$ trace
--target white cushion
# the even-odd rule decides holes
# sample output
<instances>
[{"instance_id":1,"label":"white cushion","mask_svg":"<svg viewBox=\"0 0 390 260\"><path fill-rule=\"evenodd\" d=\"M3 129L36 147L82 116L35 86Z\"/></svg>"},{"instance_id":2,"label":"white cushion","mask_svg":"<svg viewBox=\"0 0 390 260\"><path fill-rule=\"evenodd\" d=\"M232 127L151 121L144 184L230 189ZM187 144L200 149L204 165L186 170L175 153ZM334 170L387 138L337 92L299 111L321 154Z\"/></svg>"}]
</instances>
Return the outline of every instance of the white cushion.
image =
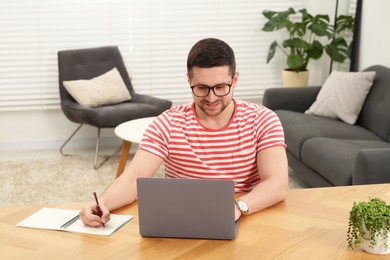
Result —
<instances>
[{"instance_id":1,"label":"white cushion","mask_svg":"<svg viewBox=\"0 0 390 260\"><path fill-rule=\"evenodd\" d=\"M117 68L113 68L113 69L97 77L87 80L83 80L63 81L64 86L69 93L78 103L88 107L95 107L103 105L115 104L123 102L131 99L130 94Z\"/></svg>"},{"instance_id":2,"label":"white cushion","mask_svg":"<svg viewBox=\"0 0 390 260\"><path fill-rule=\"evenodd\" d=\"M353 125L355 123L374 80L376 72L343 72L333 71L324 84L319 93L315 101L305 113L313 115L337 119L337 118L349 124Z\"/></svg>"}]
</instances>

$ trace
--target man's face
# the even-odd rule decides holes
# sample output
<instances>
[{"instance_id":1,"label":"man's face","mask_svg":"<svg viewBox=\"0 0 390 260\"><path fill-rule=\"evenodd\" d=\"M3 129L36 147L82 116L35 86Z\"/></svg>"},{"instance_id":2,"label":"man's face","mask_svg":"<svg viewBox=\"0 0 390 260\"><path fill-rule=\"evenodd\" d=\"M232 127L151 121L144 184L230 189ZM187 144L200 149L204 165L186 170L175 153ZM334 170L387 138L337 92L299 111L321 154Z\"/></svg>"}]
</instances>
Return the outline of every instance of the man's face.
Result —
<instances>
[{"instance_id":1,"label":"man's face","mask_svg":"<svg viewBox=\"0 0 390 260\"><path fill-rule=\"evenodd\" d=\"M195 106L201 110L204 114L211 117L215 117L219 115L228 107L232 100L234 87L235 87L238 76L238 72L232 77L229 73L229 66L222 66L220 67L205 68L193 67L192 70L192 78L188 77L188 79L190 86L200 86L205 87L206 90L210 87L216 86L231 85L229 94L222 96L218 96L210 89L209 93L204 97L196 97L193 92L193 97L195 104ZM218 93L218 89L214 89Z\"/></svg>"}]
</instances>

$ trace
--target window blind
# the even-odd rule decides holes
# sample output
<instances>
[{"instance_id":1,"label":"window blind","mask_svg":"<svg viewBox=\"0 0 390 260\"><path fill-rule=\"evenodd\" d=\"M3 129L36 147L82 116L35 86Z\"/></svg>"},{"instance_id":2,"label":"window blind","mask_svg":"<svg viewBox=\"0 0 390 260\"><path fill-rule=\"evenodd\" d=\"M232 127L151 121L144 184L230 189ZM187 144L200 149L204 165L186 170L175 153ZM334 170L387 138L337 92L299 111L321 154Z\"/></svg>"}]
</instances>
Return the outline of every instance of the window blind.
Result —
<instances>
[{"instance_id":1,"label":"window blind","mask_svg":"<svg viewBox=\"0 0 390 260\"><path fill-rule=\"evenodd\" d=\"M235 97L242 99L256 99L261 97L265 89L281 85L280 72L281 65L274 62L266 65L266 57L269 44L278 37L278 33L267 33L260 31L265 21L261 13L263 9L284 10L291 6L297 8L302 7L302 1L294 0L245 0L241 1L225 0L201 0L197 1L181 0L82 0L33 0L2 0L0 5L0 111L11 110L59 108L57 53L59 50L94 47L108 45L117 45L121 51L136 91L142 93L170 99L176 104L186 102L192 98L186 79L186 59L189 50L197 40L207 37L215 37L226 41L235 51L237 62L237 69L240 73L239 83L235 91Z\"/></svg>"},{"instance_id":2,"label":"window blind","mask_svg":"<svg viewBox=\"0 0 390 260\"><path fill-rule=\"evenodd\" d=\"M64 1L56 0L24 0L12 1L2 0L0 6L0 110L16 110L58 108L59 102L57 54L58 50L84 48L108 45L118 45L125 59L129 59L129 5L127 0L68 0Z\"/></svg>"},{"instance_id":3,"label":"window blind","mask_svg":"<svg viewBox=\"0 0 390 260\"><path fill-rule=\"evenodd\" d=\"M171 99L176 102L186 102L192 98L186 77L186 61L188 52L194 43L200 39L208 37L220 38L225 41L234 49L237 62L237 69L240 73L238 85L235 90L235 97L246 100L256 99L260 100L265 89L271 87L281 86L280 63L266 64L266 57L270 43L281 33L270 33L262 32L261 29L266 20L261 13L264 9L279 10L285 10L291 6L297 8L302 7L302 1L296 1L276 0L272 1L258 0L245 0L241 1L227 0L205 0L191 1L169 0L152 0L146 1L134 0L131 7L132 43L132 80L137 91Z\"/></svg>"}]
</instances>

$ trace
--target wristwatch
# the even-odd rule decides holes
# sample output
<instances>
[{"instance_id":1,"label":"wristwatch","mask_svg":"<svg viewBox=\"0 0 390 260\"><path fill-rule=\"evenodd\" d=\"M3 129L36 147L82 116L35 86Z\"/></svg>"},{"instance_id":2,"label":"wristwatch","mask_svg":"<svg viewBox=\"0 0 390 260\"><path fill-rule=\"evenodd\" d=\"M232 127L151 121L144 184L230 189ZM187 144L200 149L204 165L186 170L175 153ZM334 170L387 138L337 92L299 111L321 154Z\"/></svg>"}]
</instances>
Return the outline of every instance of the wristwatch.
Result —
<instances>
[{"instance_id":1,"label":"wristwatch","mask_svg":"<svg viewBox=\"0 0 390 260\"><path fill-rule=\"evenodd\" d=\"M236 204L238 208L243 215L248 215L249 213L249 207L245 201L239 199L235 201Z\"/></svg>"}]
</instances>

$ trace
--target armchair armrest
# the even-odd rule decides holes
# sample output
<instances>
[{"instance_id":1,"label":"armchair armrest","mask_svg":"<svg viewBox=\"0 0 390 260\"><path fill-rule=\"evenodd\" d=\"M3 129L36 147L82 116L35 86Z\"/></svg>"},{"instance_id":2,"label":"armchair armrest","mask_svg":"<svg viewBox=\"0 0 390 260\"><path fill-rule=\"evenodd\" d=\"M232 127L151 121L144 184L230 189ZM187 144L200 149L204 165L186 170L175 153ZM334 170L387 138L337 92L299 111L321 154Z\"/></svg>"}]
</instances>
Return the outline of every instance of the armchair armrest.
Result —
<instances>
[{"instance_id":1,"label":"armchair armrest","mask_svg":"<svg viewBox=\"0 0 390 260\"><path fill-rule=\"evenodd\" d=\"M161 108L164 111L170 108L171 108L173 102L167 99L160 98L149 95L142 94L136 93L132 93L132 97L131 102L138 103L150 104L150 105Z\"/></svg>"},{"instance_id":2,"label":"armchair armrest","mask_svg":"<svg viewBox=\"0 0 390 260\"><path fill-rule=\"evenodd\" d=\"M358 154L355 161L355 167L352 179L352 185L366 184L389 183L390 181L390 148L382 148L380 149L362 149Z\"/></svg>"},{"instance_id":3,"label":"armchair armrest","mask_svg":"<svg viewBox=\"0 0 390 260\"><path fill-rule=\"evenodd\" d=\"M264 106L272 110L276 110L280 109L294 111L303 113L305 111L310 107L315 100L321 88L319 85L314 87L307 87L285 88L270 88L265 90L262 103Z\"/></svg>"},{"instance_id":4,"label":"armchair armrest","mask_svg":"<svg viewBox=\"0 0 390 260\"><path fill-rule=\"evenodd\" d=\"M65 116L71 121L75 123L83 124L84 123L91 123L86 111L91 108L89 108L85 107L74 101L70 99L63 99L61 102L61 108Z\"/></svg>"}]
</instances>

